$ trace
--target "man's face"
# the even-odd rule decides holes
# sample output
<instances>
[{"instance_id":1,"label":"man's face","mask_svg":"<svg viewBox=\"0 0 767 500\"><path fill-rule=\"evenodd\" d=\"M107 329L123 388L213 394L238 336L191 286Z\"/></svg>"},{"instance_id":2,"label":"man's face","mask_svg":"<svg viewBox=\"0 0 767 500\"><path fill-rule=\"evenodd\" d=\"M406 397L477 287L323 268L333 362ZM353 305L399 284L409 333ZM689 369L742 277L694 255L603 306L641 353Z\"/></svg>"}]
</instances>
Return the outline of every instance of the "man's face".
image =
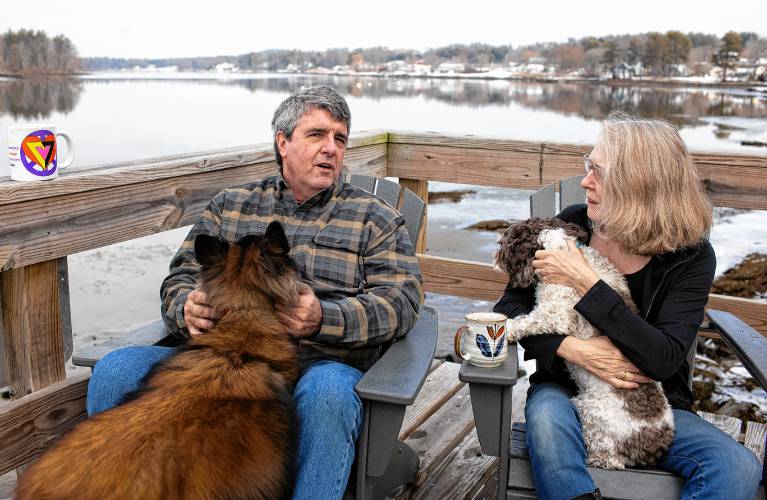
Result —
<instances>
[{"instance_id":1,"label":"man's face","mask_svg":"<svg viewBox=\"0 0 767 500\"><path fill-rule=\"evenodd\" d=\"M301 203L321 191L331 186L339 177L343 166L343 160L348 138L347 126L345 122L335 120L327 110L320 108L311 108L298 121L289 141L283 132L276 132L276 141L283 163L283 175L287 183L293 191L297 201Z\"/></svg>"}]
</instances>

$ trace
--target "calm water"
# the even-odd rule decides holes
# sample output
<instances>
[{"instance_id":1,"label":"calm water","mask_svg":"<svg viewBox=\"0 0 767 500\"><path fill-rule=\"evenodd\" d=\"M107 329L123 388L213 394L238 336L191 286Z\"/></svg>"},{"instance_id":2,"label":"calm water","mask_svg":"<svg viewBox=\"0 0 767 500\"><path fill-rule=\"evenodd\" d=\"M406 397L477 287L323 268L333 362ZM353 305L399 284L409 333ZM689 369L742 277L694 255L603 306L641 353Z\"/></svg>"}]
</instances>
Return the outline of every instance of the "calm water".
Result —
<instances>
[{"instance_id":1,"label":"calm water","mask_svg":"<svg viewBox=\"0 0 767 500\"><path fill-rule=\"evenodd\" d=\"M732 89L723 90L692 88L616 87L586 84L547 84L501 81L475 81L440 79L365 78L262 75L257 77L221 79L130 79L96 75L78 80L0 81L0 151L5 151L8 124L46 121L69 133L76 142L77 155L72 168L82 168L112 162L270 141L270 117L277 104L298 87L322 82L332 84L347 96L353 115L353 130L376 129L412 130L566 142L593 142L601 119L609 110L629 105L645 116L666 118L679 125L691 149L722 150L767 154L767 149L741 146L740 140L767 140L767 93ZM8 175L8 159L0 154L0 176Z\"/></svg>"},{"instance_id":2,"label":"calm water","mask_svg":"<svg viewBox=\"0 0 767 500\"><path fill-rule=\"evenodd\" d=\"M736 89L620 87L586 84L555 84L437 79L322 77L266 75L220 79L207 75L194 79L172 75L160 79L123 75L97 75L71 80L0 81L0 151L6 151L7 127L13 123L46 122L71 135L78 151L72 168L88 168L108 163L271 141L269 124L273 110L288 94L304 85L331 83L347 96L353 115L352 132L369 129L410 130L577 143L594 143L601 118L612 109L629 105L644 116L668 119L678 125L690 148L767 155L767 148L741 146L743 140L767 142L767 93ZM73 324L78 344L158 317L158 290L169 260L187 231L182 229L70 257ZM434 204L429 210L429 253L488 262L496 246L496 234L467 231L463 228L480 219L526 217L527 192L482 188L458 204ZM711 235L724 269L751 251L767 251L767 218L763 212L730 216ZM432 297L448 330L467 309L484 308L488 305L449 298ZM8 158L0 154L0 177L8 176ZM435 190L456 189L455 185L432 183Z\"/></svg>"}]
</instances>

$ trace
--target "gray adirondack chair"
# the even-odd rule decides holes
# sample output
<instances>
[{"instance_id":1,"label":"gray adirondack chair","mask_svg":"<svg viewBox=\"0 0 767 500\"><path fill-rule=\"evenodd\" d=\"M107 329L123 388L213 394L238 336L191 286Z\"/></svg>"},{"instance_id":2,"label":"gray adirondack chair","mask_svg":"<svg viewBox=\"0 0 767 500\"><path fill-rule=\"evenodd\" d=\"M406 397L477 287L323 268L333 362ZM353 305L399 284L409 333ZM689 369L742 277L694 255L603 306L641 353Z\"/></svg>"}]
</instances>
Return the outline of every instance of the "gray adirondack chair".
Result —
<instances>
[{"instance_id":1,"label":"gray adirondack chair","mask_svg":"<svg viewBox=\"0 0 767 500\"><path fill-rule=\"evenodd\" d=\"M525 423L511 421L513 387L516 383L518 364L516 344L511 344L507 361L500 366L492 369L476 367L464 361L459 373L459 379L469 384L472 404L479 441L484 454L500 457L497 499L526 499L537 498L526 444ZM627 499L678 499L683 485L681 477L657 468L630 468L620 471L589 467L588 470L604 498ZM736 353L750 373L767 391L767 340L742 321L729 313L709 309L708 314L712 324ZM556 186L552 184L537 191L530 198L532 217L552 217L556 214L555 199ZM584 201L584 191L580 184L582 175L561 180L559 184L560 209ZM688 383L692 385L695 351L694 344L687 357L690 368ZM764 498L764 488L760 487L758 498Z\"/></svg>"},{"instance_id":2,"label":"gray adirondack chair","mask_svg":"<svg viewBox=\"0 0 767 500\"><path fill-rule=\"evenodd\" d=\"M428 373L435 350L438 330L436 310L422 305L417 323L406 336L393 343L384 354L365 374L355 387L364 404L364 418L362 430L357 445L356 472L347 491L346 497L362 499L383 499L397 487L415 481L420 459L411 448L397 439L404 417L406 407L413 403ZM422 228L425 203L409 189L401 189L397 183L375 177L352 175L348 182L376 195L400 211L405 220L408 233L412 242L416 242ZM162 320L157 321L128 333L125 337L77 353L72 357L75 365L92 367L104 356L116 348L132 345L172 345L178 340L168 333Z\"/></svg>"}]
</instances>

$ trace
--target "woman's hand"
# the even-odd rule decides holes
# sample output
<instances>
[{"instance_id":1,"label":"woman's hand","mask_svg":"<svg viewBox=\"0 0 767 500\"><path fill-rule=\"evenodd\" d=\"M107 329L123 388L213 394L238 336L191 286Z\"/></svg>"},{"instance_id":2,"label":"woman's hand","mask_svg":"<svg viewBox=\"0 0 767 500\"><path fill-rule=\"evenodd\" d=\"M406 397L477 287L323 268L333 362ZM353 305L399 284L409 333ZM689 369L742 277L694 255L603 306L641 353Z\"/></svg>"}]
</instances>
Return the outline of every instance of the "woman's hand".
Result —
<instances>
[{"instance_id":1,"label":"woman's hand","mask_svg":"<svg viewBox=\"0 0 767 500\"><path fill-rule=\"evenodd\" d=\"M584 368L605 382L617 388L624 389L637 389L641 383L649 383L653 381L645 375L618 350L608 337L602 336L584 340L567 336L557 349L557 355Z\"/></svg>"},{"instance_id":2,"label":"woman's hand","mask_svg":"<svg viewBox=\"0 0 767 500\"><path fill-rule=\"evenodd\" d=\"M572 240L567 240L567 249L559 250L540 250L536 252L532 265L536 273L544 283L557 284L572 287L578 294L582 296L599 281L599 278L590 266L580 251Z\"/></svg>"}]
</instances>

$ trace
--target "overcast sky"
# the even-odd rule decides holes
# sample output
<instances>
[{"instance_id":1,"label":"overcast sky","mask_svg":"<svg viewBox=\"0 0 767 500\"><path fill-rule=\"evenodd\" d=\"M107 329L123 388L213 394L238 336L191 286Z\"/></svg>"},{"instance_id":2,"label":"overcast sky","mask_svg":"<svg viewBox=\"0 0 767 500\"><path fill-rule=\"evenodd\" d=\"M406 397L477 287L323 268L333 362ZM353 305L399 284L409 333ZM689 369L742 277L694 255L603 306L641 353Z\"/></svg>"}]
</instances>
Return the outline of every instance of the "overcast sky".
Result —
<instances>
[{"instance_id":1,"label":"overcast sky","mask_svg":"<svg viewBox=\"0 0 767 500\"><path fill-rule=\"evenodd\" d=\"M274 48L318 50L334 47L356 48L383 45L393 48L423 49L455 43L524 44L547 41L565 41L570 37L676 30L723 34L727 31L753 31L767 37L767 0L712 1L708 0L585 0L578 2L570 0L503 0L459 2L428 0L395 0L376 2L338 0L324 1L290 0L263 2L252 0L215 0L197 8L197 2L173 0L133 0L129 1L73 0L51 3L41 10L30 8L30 3L17 0L0 0L0 30L25 28L45 30L49 35L64 34L74 42L81 56L139 57L144 58L232 55Z\"/></svg>"}]
</instances>

